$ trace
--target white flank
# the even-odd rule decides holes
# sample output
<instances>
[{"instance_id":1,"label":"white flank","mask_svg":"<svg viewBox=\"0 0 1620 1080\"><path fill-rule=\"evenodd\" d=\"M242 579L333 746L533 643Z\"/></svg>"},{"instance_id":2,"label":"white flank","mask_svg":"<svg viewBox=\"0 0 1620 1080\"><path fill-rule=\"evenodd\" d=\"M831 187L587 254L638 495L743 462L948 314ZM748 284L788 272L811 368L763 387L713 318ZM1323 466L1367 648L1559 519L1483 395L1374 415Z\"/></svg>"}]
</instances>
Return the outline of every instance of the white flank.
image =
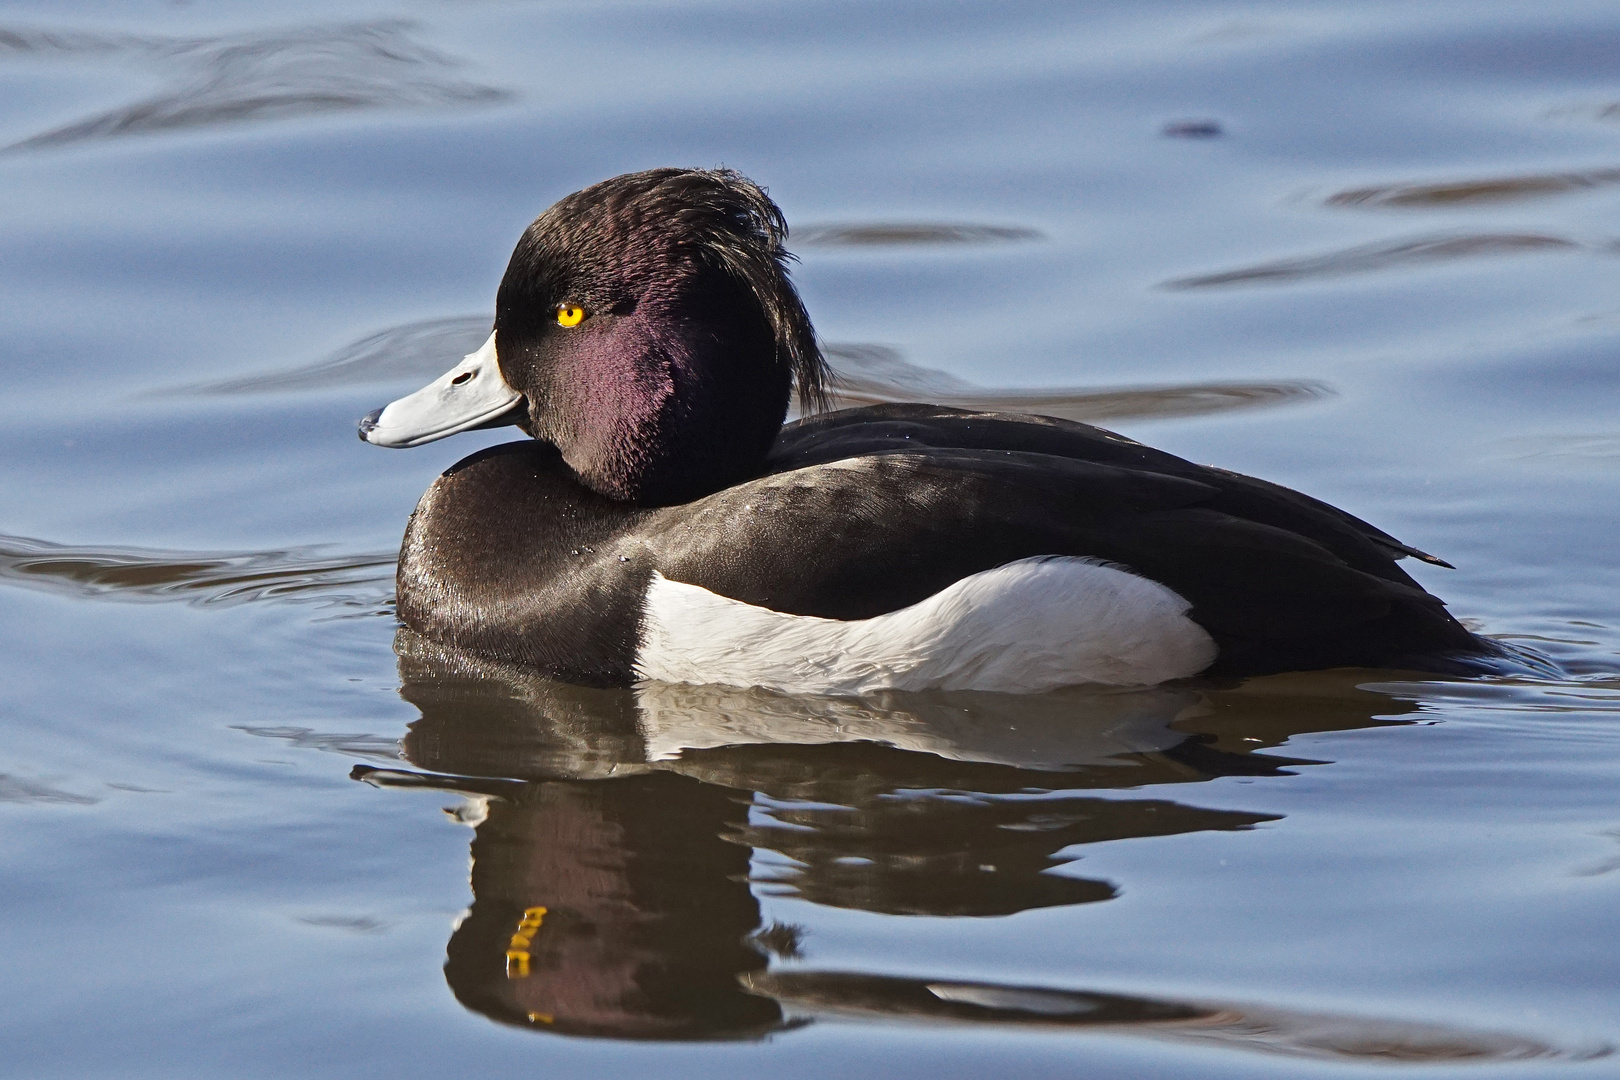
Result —
<instances>
[{"instance_id":1,"label":"white flank","mask_svg":"<svg viewBox=\"0 0 1620 1080\"><path fill-rule=\"evenodd\" d=\"M655 574L644 601L641 649L636 666L639 677L667 682L765 687L786 693L862 694L880 690L946 689L1031 693L1077 684L1144 686L1199 673L1214 660L1217 649L1207 633L1185 616L1190 603L1163 585L1090 559L1051 556L1021 560L965 578L913 606L864 620L844 621L780 613L732 599Z\"/></svg>"}]
</instances>

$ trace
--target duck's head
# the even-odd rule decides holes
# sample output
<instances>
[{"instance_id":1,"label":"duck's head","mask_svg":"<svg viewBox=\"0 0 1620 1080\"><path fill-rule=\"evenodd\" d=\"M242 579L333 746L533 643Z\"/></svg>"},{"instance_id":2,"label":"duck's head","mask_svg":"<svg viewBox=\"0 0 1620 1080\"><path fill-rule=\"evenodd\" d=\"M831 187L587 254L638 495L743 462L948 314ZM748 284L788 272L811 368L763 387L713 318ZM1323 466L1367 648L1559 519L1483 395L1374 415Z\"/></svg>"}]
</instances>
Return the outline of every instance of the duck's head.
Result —
<instances>
[{"instance_id":1,"label":"duck's head","mask_svg":"<svg viewBox=\"0 0 1620 1080\"><path fill-rule=\"evenodd\" d=\"M563 198L534 221L518 243L498 291L493 333L483 347L427 387L365 417L360 438L380 446L411 447L468 429L511 423L556 446L582 483L607 497L644 504L680 503L723 488L756 472L782 424L794 383L806 411L821 405L826 372L807 314L787 274L786 223L764 190L734 171L666 168L615 177Z\"/></svg>"}]
</instances>

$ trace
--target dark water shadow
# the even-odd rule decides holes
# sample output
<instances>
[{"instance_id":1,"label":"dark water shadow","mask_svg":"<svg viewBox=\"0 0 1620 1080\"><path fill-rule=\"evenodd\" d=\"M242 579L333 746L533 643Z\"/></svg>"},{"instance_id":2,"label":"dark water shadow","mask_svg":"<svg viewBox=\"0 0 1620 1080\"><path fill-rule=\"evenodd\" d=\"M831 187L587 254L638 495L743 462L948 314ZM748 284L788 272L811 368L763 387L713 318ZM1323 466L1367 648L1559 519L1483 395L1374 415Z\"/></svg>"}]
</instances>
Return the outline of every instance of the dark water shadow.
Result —
<instances>
[{"instance_id":1,"label":"dark water shadow","mask_svg":"<svg viewBox=\"0 0 1620 1080\"><path fill-rule=\"evenodd\" d=\"M1439 1063L1597 1056L1609 1047L1561 1048L1533 1039L1412 1022L1090 990L807 970L796 963L814 950L799 928L764 921L759 895L789 895L831 906L903 916L990 917L1043 907L1106 902L1119 893L1115 882L1078 876L1067 866L1087 843L1208 831L1242 831L1277 820L1278 815L1201 807L1186 801L1187 785L1229 776L1286 776L1318 762L1261 752L1303 732L1399 725L1420 706L1359 688L1365 672L1330 672L1254 681L1238 687L1186 686L1124 692L1069 691L1029 697L973 693L887 694L857 699L797 698L738 688L650 684L619 690L568 687L521 668L472 657L401 631L396 639L403 696L421 711L401 745L414 769L355 766L352 776L376 786L444 789L466 797L456 816L473 827L472 906L447 943L446 981L462 1005L498 1022L556 1034L637 1039L753 1039L827 1018L1073 1028L1326 1060ZM1143 787L1175 783L1175 798L1145 797Z\"/></svg>"},{"instance_id":2,"label":"dark water shadow","mask_svg":"<svg viewBox=\"0 0 1620 1080\"><path fill-rule=\"evenodd\" d=\"M418 321L382 330L348 344L321 361L292 369L152 391L153 396L191 396L246 395L311 391L415 379L432 380L451 368L462 357L476 350L491 333L489 316L457 316Z\"/></svg>"},{"instance_id":3,"label":"dark water shadow","mask_svg":"<svg viewBox=\"0 0 1620 1080\"><path fill-rule=\"evenodd\" d=\"M1597 121L1608 123L1620 123L1620 102L1610 102L1599 105L1571 110L1555 110L1553 115L1560 115L1583 114Z\"/></svg>"},{"instance_id":4,"label":"dark water shadow","mask_svg":"<svg viewBox=\"0 0 1620 1080\"><path fill-rule=\"evenodd\" d=\"M821 223L793 227L790 240L795 247L818 248L933 247L994 245L1043 241L1046 237L1039 231L1029 227L945 222L877 222L873 223Z\"/></svg>"},{"instance_id":5,"label":"dark water shadow","mask_svg":"<svg viewBox=\"0 0 1620 1080\"><path fill-rule=\"evenodd\" d=\"M786 970L748 975L744 983L754 992L770 996L791 1011L810 1015L1084 1030L1322 1061L1428 1065L1547 1060L1584 1061L1612 1054L1608 1044L1566 1047L1509 1034L1395 1019L1300 1011L1215 1001L1145 997L1102 992L838 972Z\"/></svg>"},{"instance_id":6,"label":"dark water shadow","mask_svg":"<svg viewBox=\"0 0 1620 1080\"><path fill-rule=\"evenodd\" d=\"M977 386L943 372L911 364L896 350L882 345L828 345L825 351L834 370L831 399L835 407L918 401L970 410L1041 414L1084 422L1129 419L1187 417L1300 403L1332 396L1333 392L1326 384L1311 380L1279 380L1261 383L1215 382L1105 390L1063 389L1004 389Z\"/></svg>"},{"instance_id":7,"label":"dark water shadow","mask_svg":"<svg viewBox=\"0 0 1620 1080\"><path fill-rule=\"evenodd\" d=\"M294 921L304 925L325 929L330 929L357 935L375 935L385 933L392 928L393 922L367 915L313 914L294 916Z\"/></svg>"},{"instance_id":8,"label":"dark water shadow","mask_svg":"<svg viewBox=\"0 0 1620 1080\"><path fill-rule=\"evenodd\" d=\"M391 597L395 554L328 557L316 546L257 552L190 552L107 546L73 546L0 534L0 582L79 598L128 601L181 601L199 606L226 605L266 600L310 602L383 611Z\"/></svg>"},{"instance_id":9,"label":"dark water shadow","mask_svg":"<svg viewBox=\"0 0 1620 1080\"><path fill-rule=\"evenodd\" d=\"M404 19L297 27L204 38L160 37L108 32L0 29L0 57L136 62L153 68L168 80L154 96L45 131L0 148L0 154L28 151L133 135L208 128L356 110L465 107L496 103L510 98L510 92L464 79L456 74L466 63L415 40L420 27Z\"/></svg>"},{"instance_id":10,"label":"dark water shadow","mask_svg":"<svg viewBox=\"0 0 1620 1080\"><path fill-rule=\"evenodd\" d=\"M1577 680L1557 680L1519 677L1472 682L1383 681L1373 684L1377 691L1398 699L1423 702L1429 706L1462 705L1476 713L1505 712L1548 715L1589 714L1620 716L1620 679L1612 670Z\"/></svg>"},{"instance_id":11,"label":"dark water shadow","mask_svg":"<svg viewBox=\"0 0 1620 1080\"><path fill-rule=\"evenodd\" d=\"M1328 196L1323 204L1334 207L1414 209L1444 209L1529 201L1620 184L1620 167L1580 171L1534 174L1432 183L1397 183L1349 189Z\"/></svg>"},{"instance_id":12,"label":"dark water shadow","mask_svg":"<svg viewBox=\"0 0 1620 1080\"><path fill-rule=\"evenodd\" d=\"M40 781L26 779L0 773L0 803L11 803L41 805L73 805L86 806L100 803L100 799L61 790Z\"/></svg>"},{"instance_id":13,"label":"dark water shadow","mask_svg":"<svg viewBox=\"0 0 1620 1080\"><path fill-rule=\"evenodd\" d=\"M294 747L397 763L401 758L399 739L365 733L339 733L319 732L309 728L290 726L266 726L232 725L232 729L258 737L282 740Z\"/></svg>"},{"instance_id":14,"label":"dark water shadow","mask_svg":"<svg viewBox=\"0 0 1620 1080\"><path fill-rule=\"evenodd\" d=\"M1160 135L1169 138L1200 140L1219 138L1225 134L1225 130L1220 121L1210 118L1193 118L1169 121L1163 124L1160 129Z\"/></svg>"},{"instance_id":15,"label":"dark water shadow","mask_svg":"<svg viewBox=\"0 0 1620 1080\"><path fill-rule=\"evenodd\" d=\"M1583 245L1557 236L1527 233L1485 233L1477 234L1451 234L1372 243L1315 256L1278 260L1216 273L1177 278L1159 284L1163 289L1182 290L1231 286L1284 284L1454 262L1461 260L1581 249Z\"/></svg>"}]
</instances>

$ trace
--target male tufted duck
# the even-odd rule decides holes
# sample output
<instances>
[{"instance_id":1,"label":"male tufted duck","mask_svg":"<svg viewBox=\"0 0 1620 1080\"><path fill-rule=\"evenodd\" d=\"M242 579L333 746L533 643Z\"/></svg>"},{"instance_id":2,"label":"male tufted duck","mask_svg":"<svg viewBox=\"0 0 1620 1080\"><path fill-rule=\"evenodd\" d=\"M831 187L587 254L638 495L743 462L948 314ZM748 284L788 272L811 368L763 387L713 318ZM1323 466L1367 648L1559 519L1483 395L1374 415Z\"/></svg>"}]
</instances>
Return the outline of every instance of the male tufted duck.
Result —
<instances>
[{"instance_id":1,"label":"male tufted duck","mask_svg":"<svg viewBox=\"0 0 1620 1080\"><path fill-rule=\"evenodd\" d=\"M360 437L378 446L409 447L475 427L514 423L534 438L486 449L459 462L430 486L407 525L398 571L398 618L426 637L579 683L622 685L641 679L759 686L810 694L934 688L1034 692L1074 683L1145 685L1201 674L1235 676L1348 665L1475 673L1507 651L1469 632L1395 563L1408 556L1447 566L1339 509L1275 484L1187 461L1100 429L1064 420L901 403L825 412L827 373L807 314L788 276L784 218L762 189L733 171L664 168L616 177L561 199L523 233L499 288L491 338L438 381L364 418ZM805 419L782 425L795 384Z\"/></svg>"}]
</instances>

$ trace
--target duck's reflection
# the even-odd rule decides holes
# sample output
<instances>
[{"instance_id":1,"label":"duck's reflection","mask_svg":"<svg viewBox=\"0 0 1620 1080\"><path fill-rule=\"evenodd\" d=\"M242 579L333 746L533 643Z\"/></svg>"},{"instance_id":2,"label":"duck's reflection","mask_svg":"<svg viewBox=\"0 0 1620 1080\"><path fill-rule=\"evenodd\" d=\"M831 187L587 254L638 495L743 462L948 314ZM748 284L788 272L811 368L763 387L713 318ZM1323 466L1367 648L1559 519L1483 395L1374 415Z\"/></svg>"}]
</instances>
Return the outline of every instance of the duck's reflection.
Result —
<instances>
[{"instance_id":1,"label":"duck's reflection","mask_svg":"<svg viewBox=\"0 0 1620 1080\"><path fill-rule=\"evenodd\" d=\"M653 1039L749 1038L825 1013L1153 1029L1153 1033L1218 1040L1298 1053L1347 1053L1299 1043L1299 1030L1322 1031L1324 1019L1266 1010L1260 1038L1253 1011L1210 1003L768 967L768 953L793 954L793 929L763 926L757 895L790 894L824 905L906 915L985 916L1110 899L1115 885L1055 869L1074 857L1074 847L1103 840L1246 828L1275 817L1123 794L1124 789L1226 776L1274 774L1305 762L1251 753L1301 731L1372 726L1403 706L1340 681L1324 699L1319 676L1309 698L1275 679L1266 693L1159 689L1130 693L1062 693L1033 698L973 694L894 695L873 699L801 699L715 687L653 686L617 691L572 687L441 649L403 631L397 643L404 694L422 713L404 742L406 758L426 772L356 768L355 776L379 785L448 787L470 797L474 903L449 940L446 979L462 1004L499 1021L570 1034ZM1395 1039L1388 1025L1349 1037L1340 1024L1334 1045ZM1423 1055L1450 1056L1433 1037L1415 1037Z\"/></svg>"},{"instance_id":2,"label":"duck's reflection","mask_svg":"<svg viewBox=\"0 0 1620 1080\"><path fill-rule=\"evenodd\" d=\"M760 908L748 888L749 850L724 838L744 815L731 792L683 777L664 774L633 777L629 782L557 781L520 784L493 800L472 844L474 906L451 937L445 971L451 988L465 1005L493 1018L580 1034L636 1038L733 1037L780 1026L782 1013L774 999L746 993L738 977L764 970L766 958L747 940L760 924Z\"/></svg>"}]
</instances>

